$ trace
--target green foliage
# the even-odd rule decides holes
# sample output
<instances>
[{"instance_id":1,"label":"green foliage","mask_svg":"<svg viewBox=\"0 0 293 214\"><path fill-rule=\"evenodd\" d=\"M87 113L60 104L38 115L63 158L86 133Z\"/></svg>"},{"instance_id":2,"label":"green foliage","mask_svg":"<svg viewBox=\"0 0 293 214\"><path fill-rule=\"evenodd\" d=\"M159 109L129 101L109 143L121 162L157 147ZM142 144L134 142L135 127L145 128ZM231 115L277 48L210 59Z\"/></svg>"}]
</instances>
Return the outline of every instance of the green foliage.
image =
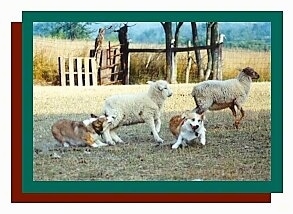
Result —
<instances>
[{"instance_id":1,"label":"green foliage","mask_svg":"<svg viewBox=\"0 0 293 214\"><path fill-rule=\"evenodd\" d=\"M35 35L40 34L42 33L43 35L61 39L69 39L73 40L78 39L87 39L91 38L91 34L95 31L89 27L94 23L88 22L50 22L48 23L38 23L34 24L34 33Z\"/></svg>"}]
</instances>

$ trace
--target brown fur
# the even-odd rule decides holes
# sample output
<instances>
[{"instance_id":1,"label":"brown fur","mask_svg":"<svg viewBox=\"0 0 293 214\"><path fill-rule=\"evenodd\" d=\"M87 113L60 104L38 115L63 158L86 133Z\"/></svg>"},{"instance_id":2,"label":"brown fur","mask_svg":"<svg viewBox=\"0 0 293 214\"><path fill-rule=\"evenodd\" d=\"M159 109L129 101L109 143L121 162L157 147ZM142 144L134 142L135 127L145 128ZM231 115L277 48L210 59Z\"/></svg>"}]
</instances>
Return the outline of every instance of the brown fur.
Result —
<instances>
[{"instance_id":1,"label":"brown fur","mask_svg":"<svg viewBox=\"0 0 293 214\"><path fill-rule=\"evenodd\" d=\"M171 132L176 138L178 137L180 132L180 128L184 121L184 117L181 116L183 115L176 115L172 117L169 122L169 128Z\"/></svg>"},{"instance_id":2,"label":"brown fur","mask_svg":"<svg viewBox=\"0 0 293 214\"><path fill-rule=\"evenodd\" d=\"M85 146L89 145L90 146L95 143L95 139L93 136L95 133L100 134L103 130L103 124L106 120L106 118L98 118L98 119L87 126L81 121L76 121L65 119L63 119L59 120L52 125L51 130L53 136L57 141L63 145L66 143L72 146ZM92 115L90 116L94 117L98 116Z\"/></svg>"}]
</instances>

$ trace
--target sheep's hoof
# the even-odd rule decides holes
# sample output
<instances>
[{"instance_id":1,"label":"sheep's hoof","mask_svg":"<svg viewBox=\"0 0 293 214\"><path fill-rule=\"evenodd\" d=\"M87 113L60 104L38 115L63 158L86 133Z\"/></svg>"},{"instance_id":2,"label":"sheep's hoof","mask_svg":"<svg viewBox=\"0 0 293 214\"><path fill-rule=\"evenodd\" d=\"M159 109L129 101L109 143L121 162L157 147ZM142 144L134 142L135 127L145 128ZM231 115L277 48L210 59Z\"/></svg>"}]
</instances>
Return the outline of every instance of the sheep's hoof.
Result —
<instances>
[{"instance_id":1,"label":"sheep's hoof","mask_svg":"<svg viewBox=\"0 0 293 214\"><path fill-rule=\"evenodd\" d=\"M240 125L239 121L237 121L232 125L237 129L239 129L239 123Z\"/></svg>"},{"instance_id":2,"label":"sheep's hoof","mask_svg":"<svg viewBox=\"0 0 293 214\"><path fill-rule=\"evenodd\" d=\"M159 138L160 139L156 139L156 143L161 144L165 141L163 139Z\"/></svg>"},{"instance_id":3,"label":"sheep's hoof","mask_svg":"<svg viewBox=\"0 0 293 214\"><path fill-rule=\"evenodd\" d=\"M112 141L107 142L108 145L113 145L111 146L116 145L116 143Z\"/></svg>"},{"instance_id":4,"label":"sheep's hoof","mask_svg":"<svg viewBox=\"0 0 293 214\"><path fill-rule=\"evenodd\" d=\"M122 144L126 144L122 139L121 141L117 141L116 143Z\"/></svg>"}]
</instances>

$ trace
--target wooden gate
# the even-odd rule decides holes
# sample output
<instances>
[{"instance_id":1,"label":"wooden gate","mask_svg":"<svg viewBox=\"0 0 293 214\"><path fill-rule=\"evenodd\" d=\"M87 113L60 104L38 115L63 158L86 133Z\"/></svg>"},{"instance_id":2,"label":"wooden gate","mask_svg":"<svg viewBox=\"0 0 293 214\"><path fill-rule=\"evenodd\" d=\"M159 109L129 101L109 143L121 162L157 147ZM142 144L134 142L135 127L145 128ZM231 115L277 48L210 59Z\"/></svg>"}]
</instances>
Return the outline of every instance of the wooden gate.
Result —
<instances>
[{"instance_id":1,"label":"wooden gate","mask_svg":"<svg viewBox=\"0 0 293 214\"><path fill-rule=\"evenodd\" d=\"M99 85L118 84L122 82L122 79L118 77L125 75L118 75L124 72L120 68L120 57L121 55L119 51L120 45L113 46L111 47L109 42L109 47L106 49L99 50L98 58L94 57L94 54L92 50L90 52L90 57L58 57L59 70L60 84L62 86L94 86Z\"/></svg>"}]
</instances>

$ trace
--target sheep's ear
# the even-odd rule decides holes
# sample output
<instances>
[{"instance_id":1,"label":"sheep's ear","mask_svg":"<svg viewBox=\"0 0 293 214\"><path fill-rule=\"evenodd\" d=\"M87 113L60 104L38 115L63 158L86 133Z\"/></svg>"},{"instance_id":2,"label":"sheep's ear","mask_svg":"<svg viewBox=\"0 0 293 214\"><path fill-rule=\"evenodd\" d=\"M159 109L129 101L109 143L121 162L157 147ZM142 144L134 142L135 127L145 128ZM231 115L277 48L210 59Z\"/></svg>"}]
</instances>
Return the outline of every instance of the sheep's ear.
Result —
<instances>
[{"instance_id":1,"label":"sheep's ear","mask_svg":"<svg viewBox=\"0 0 293 214\"><path fill-rule=\"evenodd\" d=\"M92 113L90 114L91 118L97 118L99 117Z\"/></svg>"}]
</instances>

